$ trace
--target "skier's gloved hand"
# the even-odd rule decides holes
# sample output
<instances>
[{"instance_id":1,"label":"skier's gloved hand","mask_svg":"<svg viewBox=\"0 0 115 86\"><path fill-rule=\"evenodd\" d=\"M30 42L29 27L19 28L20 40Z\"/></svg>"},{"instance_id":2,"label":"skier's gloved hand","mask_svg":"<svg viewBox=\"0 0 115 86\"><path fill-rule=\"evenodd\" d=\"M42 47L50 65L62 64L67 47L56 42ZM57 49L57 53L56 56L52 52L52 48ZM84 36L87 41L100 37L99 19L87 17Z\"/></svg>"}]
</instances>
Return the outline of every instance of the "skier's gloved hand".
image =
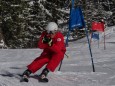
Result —
<instances>
[{"instance_id":1,"label":"skier's gloved hand","mask_svg":"<svg viewBox=\"0 0 115 86\"><path fill-rule=\"evenodd\" d=\"M48 43L49 46L52 46L53 44L53 42L51 38L50 41Z\"/></svg>"},{"instance_id":2,"label":"skier's gloved hand","mask_svg":"<svg viewBox=\"0 0 115 86\"><path fill-rule=\"evenodd\" d=\"M46 36L44 36L42 40L43 43L47 43L52 39L50 37Z\"/></svg>"},{"instance_id":3,"label":"skier's gloved hand","mask_svg":"<svg viewBox=\"0 0 115 86\"><path fill-rule=\"evenodd\" d=\"M51 37L47 36L44 36L42 40L43 43L46 43L50 46L52 46L53 42Z\"/></svg>"}]
</instances>

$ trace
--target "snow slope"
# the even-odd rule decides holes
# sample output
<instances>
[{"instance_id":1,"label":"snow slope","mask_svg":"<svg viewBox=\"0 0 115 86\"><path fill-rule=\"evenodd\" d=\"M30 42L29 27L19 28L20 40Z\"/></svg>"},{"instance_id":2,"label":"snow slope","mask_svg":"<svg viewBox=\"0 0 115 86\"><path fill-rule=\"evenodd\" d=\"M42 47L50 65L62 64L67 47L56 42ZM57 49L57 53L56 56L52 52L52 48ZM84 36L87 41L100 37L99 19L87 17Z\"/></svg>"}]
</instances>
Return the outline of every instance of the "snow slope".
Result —
<instances>
[{"instance_id":1,"label":"snow slope","mask_svg":"<svg viewBox=\"0 0 115 86\"><path fill-rule=\"evenodd\" d=\"M100 39L99 49L97 42L92 42L92 50L95 67L96 72L92 72L92 69L90 55L86 38L73 42L69 43L69 47L67 47L67 51L66 54L70 57L68 58L64 57L63 64L61 70L62 71L57 71L58 67L55 72L51 73L48 74L49 82L47 83L41 83L37 81L36 75L40 73L42 69L41 69L34 74L31 75L28 83L24 82L20 83L19 78L20 80L20 76L18 75L22 74L28 64L32 62L37 56L39 56L42 51L43 50L37 49L0 49L0 86L115 86L115 29L111 30L113 31L109 31L109 33L110 34L106 35L106 48L104 51L103 36L102 34L101 37L101 41ZM110 30L112 29L110 28L109 28Z\"/></svg>"}]
</instances>

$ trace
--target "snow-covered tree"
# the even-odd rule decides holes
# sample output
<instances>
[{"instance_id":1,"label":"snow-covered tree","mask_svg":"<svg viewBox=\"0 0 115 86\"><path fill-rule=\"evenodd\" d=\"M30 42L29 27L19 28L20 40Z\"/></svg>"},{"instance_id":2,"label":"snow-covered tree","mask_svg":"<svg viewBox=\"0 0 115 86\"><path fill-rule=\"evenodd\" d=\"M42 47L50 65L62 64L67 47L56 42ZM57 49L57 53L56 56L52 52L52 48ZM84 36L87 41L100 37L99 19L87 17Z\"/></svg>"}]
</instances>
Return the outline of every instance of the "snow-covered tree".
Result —
<instances>
[{"instance_id":1,"label":"snow-covered tree","mask_svg":"<svg viewBox=\"0 0 115 86\"><path fill-rule=\"evenodd\" d=\"M24 48L37 47L37 41L39 40L39 36L44 29L45 31L45 27L46 25L49 21L53 21L57 22L62 31L67 32L68 28L69 12L71 5L71 0L1 0L0 3L0 22L1 30L2 30L5 42L10 48ZM115 1L113 0L75 0L75 3L78 7L78 5L82 6L82 8L87 26L89 30L91 26L91 22L96 20L97 22L100 18L104 17L108 24L108 19L111 25L111 20L114 24L115 22Z\"/></svg>"}]
</instances>

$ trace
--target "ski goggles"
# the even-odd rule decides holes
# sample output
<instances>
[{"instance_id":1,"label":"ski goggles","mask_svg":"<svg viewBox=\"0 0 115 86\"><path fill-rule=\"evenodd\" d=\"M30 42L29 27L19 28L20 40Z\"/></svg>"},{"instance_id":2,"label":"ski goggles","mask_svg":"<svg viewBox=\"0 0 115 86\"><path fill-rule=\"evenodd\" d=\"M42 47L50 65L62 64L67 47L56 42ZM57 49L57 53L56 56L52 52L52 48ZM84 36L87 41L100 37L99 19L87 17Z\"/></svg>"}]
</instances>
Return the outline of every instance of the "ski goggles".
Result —
<instances>
[{"instance_id":1,"label":"ski goggles","mask_svg":"<svg viewBox=\"0 0 115 86\"><path fill-rule=\"evenodd\" d=\"M55 34L56 32L56 30L52 31L47 31L48 34Z\"/></svg>"}]
</instances>

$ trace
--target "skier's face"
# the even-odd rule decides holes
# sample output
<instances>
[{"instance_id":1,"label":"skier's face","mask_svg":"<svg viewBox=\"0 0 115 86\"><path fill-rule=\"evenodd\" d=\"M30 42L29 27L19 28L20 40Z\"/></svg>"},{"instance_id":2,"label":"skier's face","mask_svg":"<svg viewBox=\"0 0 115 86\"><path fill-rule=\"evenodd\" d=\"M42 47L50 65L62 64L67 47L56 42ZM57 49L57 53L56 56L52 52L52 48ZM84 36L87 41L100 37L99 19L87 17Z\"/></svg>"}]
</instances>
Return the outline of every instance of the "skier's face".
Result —
<instances>
[{"instance_id":1,"label":"skier's face","mask_svg":"<svg viewBox=\"0 0 115 86\"><path fill-rule=\"evenodd\" d=\"M54 38L56 31L47 31L47 34L52 38Z\"/></svg>"}]
</instances>

